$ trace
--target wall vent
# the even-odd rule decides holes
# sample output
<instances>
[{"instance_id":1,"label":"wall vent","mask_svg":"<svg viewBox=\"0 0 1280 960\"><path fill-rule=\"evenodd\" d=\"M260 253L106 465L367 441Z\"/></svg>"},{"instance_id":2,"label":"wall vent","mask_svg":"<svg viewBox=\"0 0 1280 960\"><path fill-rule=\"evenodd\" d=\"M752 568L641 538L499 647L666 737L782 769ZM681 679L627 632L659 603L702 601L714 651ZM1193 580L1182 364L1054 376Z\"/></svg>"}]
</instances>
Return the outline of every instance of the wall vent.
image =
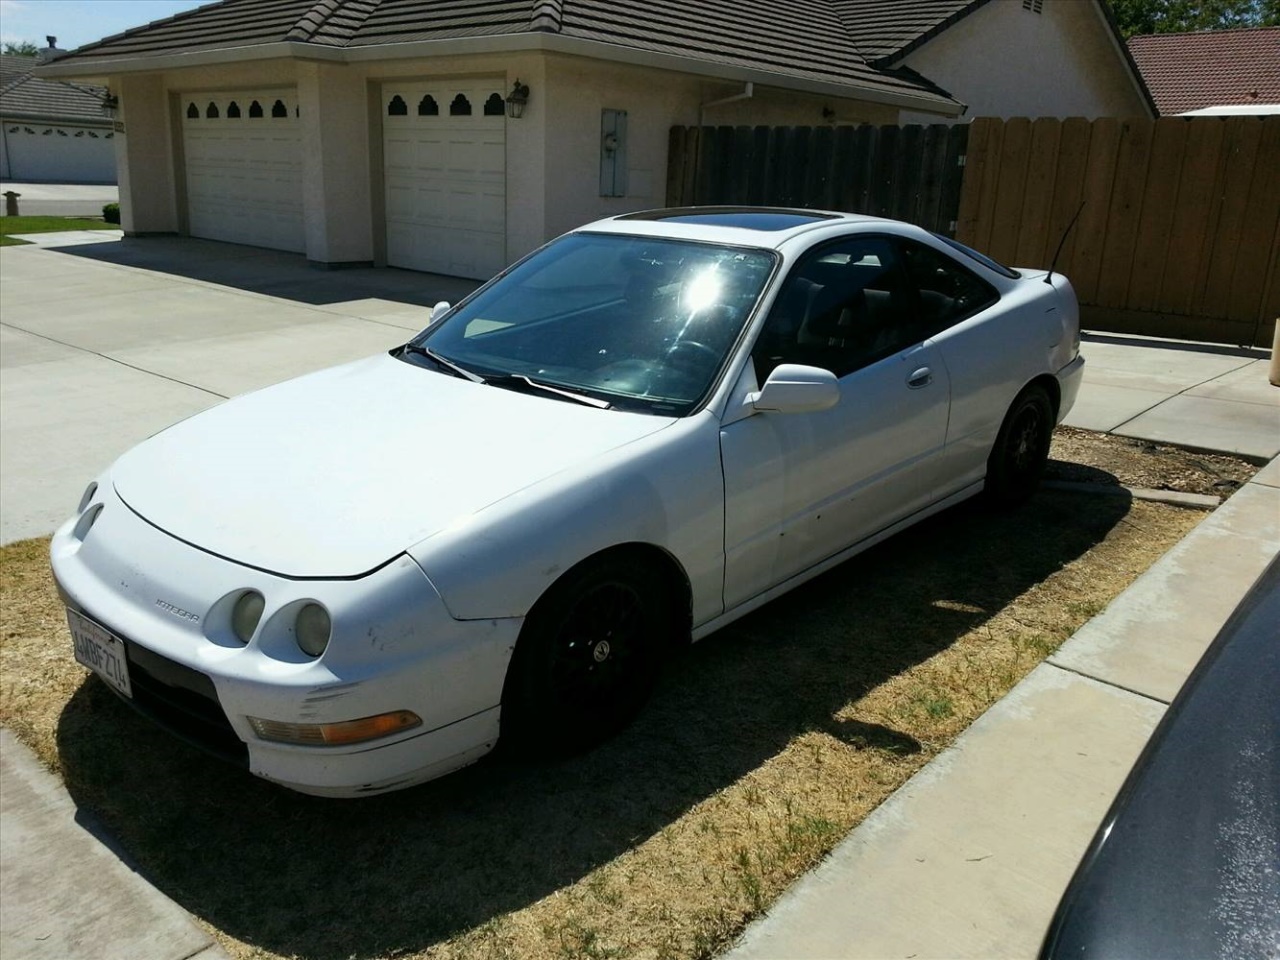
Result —
<instances>
[{"instance_id":1,"label":"wall vent","mask_svg":"<svg viewBox=\"0 0 1280 960\"><path fill-rule=\"evenodd\" d=\"M1022 8L1037 14L1041 14L1043 11L1044 0L1022 0Z\"/></svg>"}]
</instances>

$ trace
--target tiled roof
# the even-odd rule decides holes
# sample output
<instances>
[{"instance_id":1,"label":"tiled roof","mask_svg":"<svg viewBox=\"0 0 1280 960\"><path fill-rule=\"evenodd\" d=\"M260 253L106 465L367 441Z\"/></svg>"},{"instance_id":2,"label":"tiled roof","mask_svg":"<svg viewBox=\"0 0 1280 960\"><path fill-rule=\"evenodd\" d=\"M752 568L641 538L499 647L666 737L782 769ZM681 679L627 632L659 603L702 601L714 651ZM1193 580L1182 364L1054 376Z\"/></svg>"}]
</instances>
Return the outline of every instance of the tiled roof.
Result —
<instances>
[{"instance_id":1,"label":"tiled roof","mask_svg":"<svg viewBox=\"0 0 1280 960\"><path fill-rule=\"evenodd\" d=\"M963 17L984 4L989 0L832 0L832 4L848 29L862 55L870 62L896 60L922 45Z\"/></svg>"},{"instance_id":2,"label":"tiled roof","mask_svg":"<svg viewBox=\"0 0 1280 960\"><path fill-rule=\"evenodd\" d=\"M1128 47L1162 115L1172 115L1211 106L1269 104L1280 104L1280 28L1251 28L1203 32L1147 35L1129 38Z\"/></svg>"},{"instance_id":3,"label":"tiled roof","mask_svg":"<svg viewBox=\"0 0 1280 960\"><path fill-rule=\"evenodd\" d=\"M955 104L945 92L913 72L889 69L875 61L904 48L986 0L224 0L81 47L63 61L80 63L239 48L290 40L330 47L356 48L407 42L543 32L784 75L925 97Z\"/></svg>"},{"instance_id":4,"label":"tiled roof","mask_svg":"<svg viewBox=\"0 0 1280 960\"><path fill-rule=\"evenodd\" d=\"M0 55L0 116L11 118L69 121L73 120L92 121L104 126L109 123L101 109L101 102L106 93L105 88L43 79L31 75L31 70L38 64L34 57Z\"/></svg>"}]
</instances>

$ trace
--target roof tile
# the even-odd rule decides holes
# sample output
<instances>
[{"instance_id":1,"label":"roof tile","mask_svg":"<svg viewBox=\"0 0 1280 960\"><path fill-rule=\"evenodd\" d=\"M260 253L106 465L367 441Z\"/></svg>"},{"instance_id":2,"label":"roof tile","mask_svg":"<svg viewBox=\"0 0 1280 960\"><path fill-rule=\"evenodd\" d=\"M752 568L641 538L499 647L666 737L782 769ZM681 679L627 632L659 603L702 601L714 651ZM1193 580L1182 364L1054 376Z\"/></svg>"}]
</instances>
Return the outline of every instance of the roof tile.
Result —
<instances>
[{"instance_id":1,"label":"roof tile","mask_svg":"<svg viewBox=\"0 0 1280 960\"><path fill-rule=\"evenodd\" d=\"M882 62L912 47L987 0L223 0L80 48L68 56L77 62L136 58L291 41L343 47L360 47L438 39L545 32L786 75L951 100L944 91L915 74L883 68Z\"/></svg>"},{"instance_id":2,"label":"roof tile","mask_svg":"<svg viewBox=\"0 0 1280 960\"><path fill-rule=\"evenodd\" d=\"M79 120L105 126L109 123L101 108L106 89L95 86L48 80L31 75L31 71L37 64L36 58L0 54L0 116L7 120L20 119L60 120L64 121Z\"/></svg>"},{"instance_id":3,"label":"roof tile","mask_svg":"<svg viewBox=\"0 0 1280 960\"><path fill-rule=\"evenodd\" d=\"M1162 115L1172 115L1212 106L1280 103L1280 28L1248 28L1205 32L1146 35L1129 38L1128 47Z\"/></svg>"}]
</instances>

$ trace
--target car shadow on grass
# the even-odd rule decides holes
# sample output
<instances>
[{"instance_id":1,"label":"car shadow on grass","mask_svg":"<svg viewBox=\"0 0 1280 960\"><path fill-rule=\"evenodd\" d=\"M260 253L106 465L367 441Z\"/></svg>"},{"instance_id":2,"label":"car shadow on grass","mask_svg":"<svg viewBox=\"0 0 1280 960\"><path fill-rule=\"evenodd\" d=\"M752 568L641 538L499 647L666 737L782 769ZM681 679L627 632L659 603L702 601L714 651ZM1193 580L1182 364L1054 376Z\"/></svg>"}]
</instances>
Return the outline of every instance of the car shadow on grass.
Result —
<instances>
[{"instance_id":1,"label":"car shadow on grass","mask_svg":"<svg viewBox=\"0 0 1280 960\"><path fill-rule=\"evenodd\" d=\"M283 955L319 958L373 957L418 951L546 897L656 834L696 805L771 759L799 734L820 729L858 747L908 753L920 748L910 736L881 725L836 719L838 710L886 680L935 654L1102 540L1130 509L1127 500L1046 492L1016 512L993 515L975 503L948 511L842 565L674 657L652 702L630 729L588 754L556 762L520 764L500 757L410 791L353 801L320 800L285 791L217 762L152 727L92 678L79 688L59 718L58 741L64 776L72 797L112 834L142 874L189 911L248 944Z\"/></svg>"}]
</instances>

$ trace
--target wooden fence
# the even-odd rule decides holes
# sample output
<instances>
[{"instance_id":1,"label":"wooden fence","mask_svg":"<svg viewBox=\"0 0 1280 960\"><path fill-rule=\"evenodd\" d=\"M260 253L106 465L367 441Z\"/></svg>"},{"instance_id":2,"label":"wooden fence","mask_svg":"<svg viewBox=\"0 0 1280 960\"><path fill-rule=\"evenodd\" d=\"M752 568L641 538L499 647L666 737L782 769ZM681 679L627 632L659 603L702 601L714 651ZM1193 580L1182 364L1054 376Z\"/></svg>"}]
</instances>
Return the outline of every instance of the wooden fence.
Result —
<instances>
[{"instance_id":1,"label":"wooden fence","mask_svg":"<svg viewBox=\"0 0 1280 960\"><path fill-rule=\"evenodd\" d=\"M1078 290L1084 325L1094 329L1241 344L1269 345L1280 306L1280 117L1257 118L1163 118L1159 120L985 119L955 126L853 127L678 127L671 129L667 195L670 205L741 204L840 209L906 220L951 235L1013 266L1047 267L1071 217L1081 214L1056 264Z\"/></svg>"},{"instance_id":2,"label":"wooden fence","mask_svg":"<svg viewBox=\"0 0 1280 960\"><path fill-rule=\"evenodd\" d=\"M943 233L953 234L958 214L968 125L834 127L673 127L670 134L667 199L670 206L707 204L784 206L855 211L911 221Z\"/></svg>"},{"instance_id":3,"label":"wooden fence","mask_svg":"<svg viewBox=\"0 0 1280 960\"><path fill-rule=\"evenodd\" d=\"M1080 216L1059 257L1057 268L1070 278L1082 305L1082 321L1089 328L1228 343L1269 345L1280 302L1280 118L1162 118L1158 120L976 119L971 126L957 238L1008 264L1047 267L1068 223L1079 210Z\"/></svg>"}]
</instances>

